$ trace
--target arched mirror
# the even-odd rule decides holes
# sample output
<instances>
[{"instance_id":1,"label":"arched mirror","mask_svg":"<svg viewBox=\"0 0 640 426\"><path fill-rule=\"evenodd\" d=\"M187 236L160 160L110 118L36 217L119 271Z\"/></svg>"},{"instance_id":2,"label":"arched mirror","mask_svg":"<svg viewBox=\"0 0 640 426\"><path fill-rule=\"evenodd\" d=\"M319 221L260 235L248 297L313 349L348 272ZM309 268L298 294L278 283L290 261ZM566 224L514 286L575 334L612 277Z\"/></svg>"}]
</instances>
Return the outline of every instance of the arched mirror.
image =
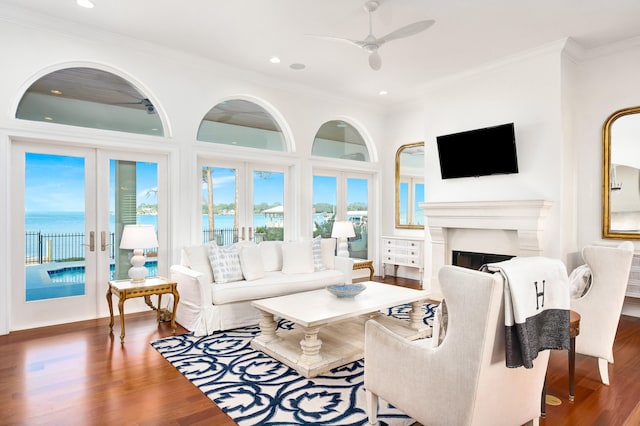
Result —
<instances>
[{"instance_id":1,"label":"arched mirror","mask_svg":"<svg viewBox=\"0 0 640 426\"><path fill-rule=\"evenodd\" d=\"M621 110L614 113L608 118L603 127L603 238L640 239L640 156L638 152L640 145L640 106Z\"/></svg>"},{"instance_id":2,"label":"arched mirror","mask_svg":"<svg viewBox=\"0 0 640 426\"><path fill-rule=\"evenodd\" d=\"M424 142L418 142L400 146L396 152L395 175L395 222L396 228L424 229L424 215L422 210L418 204L424 202Z\"/></svg>"}]
</instances>

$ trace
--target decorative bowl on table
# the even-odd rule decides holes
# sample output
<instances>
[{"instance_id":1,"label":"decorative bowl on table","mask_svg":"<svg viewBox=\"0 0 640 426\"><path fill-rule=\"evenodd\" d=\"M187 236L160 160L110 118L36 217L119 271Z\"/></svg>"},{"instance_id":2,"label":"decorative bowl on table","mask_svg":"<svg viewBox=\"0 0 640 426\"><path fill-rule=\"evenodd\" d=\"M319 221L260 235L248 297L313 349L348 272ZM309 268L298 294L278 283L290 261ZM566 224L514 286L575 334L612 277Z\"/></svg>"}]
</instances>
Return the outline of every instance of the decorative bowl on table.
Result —
<instances>
[{"instance_id":1,"label":"decorative bowl on table","mask_svg":"<svg viewBox=\"0 0 640 426\"><path fill-rule=\"evenodd\" d=\"M325 287L329 292L340 298L349 298L354 297L360 293L366 288L366 284L356 283L354 284L348 284L332 285Z\"/></svg>"}]
</instances>

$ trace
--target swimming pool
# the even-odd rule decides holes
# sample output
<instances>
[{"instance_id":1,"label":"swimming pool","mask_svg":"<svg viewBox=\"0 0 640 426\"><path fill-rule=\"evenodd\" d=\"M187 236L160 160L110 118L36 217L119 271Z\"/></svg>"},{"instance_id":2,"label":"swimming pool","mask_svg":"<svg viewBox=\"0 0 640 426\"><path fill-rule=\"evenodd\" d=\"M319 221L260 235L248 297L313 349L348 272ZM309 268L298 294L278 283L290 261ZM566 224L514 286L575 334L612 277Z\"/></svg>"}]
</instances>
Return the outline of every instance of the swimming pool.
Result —
<instances>
[{"instance_id":1,"label":"swimming pool","mask_svg":"<svg viewBox=\"0 0 640 426\"><path fill-rule=\"evenodd\" d=\"M32 301L63 297L85 295L85 268L83 262L71 262L71 264L54 263L38 265L30 265L25 268L26 276L26 301ZM157 261L147 261L145 265L148 269L148 276L157 276ZM115 269L115 265L110 265L110 279L114 279Z\"/></svg>"},{"instance_id":2,"label":"swimming pool","mask_svg":"<svg viewBox=\"0 0 640 426\"><path fill-rule=\"evenodd\" d=\"M71 266L69 267L65 267L53 270L48 270L47 273L51 279L51 283L76 284L85 282L85 266ZM144 263L148 270L148 276L157 276L157 260ZM115 265L111 264L110 267L110 280L114 280L115 269Z\"/></svg>"}]
</instances>

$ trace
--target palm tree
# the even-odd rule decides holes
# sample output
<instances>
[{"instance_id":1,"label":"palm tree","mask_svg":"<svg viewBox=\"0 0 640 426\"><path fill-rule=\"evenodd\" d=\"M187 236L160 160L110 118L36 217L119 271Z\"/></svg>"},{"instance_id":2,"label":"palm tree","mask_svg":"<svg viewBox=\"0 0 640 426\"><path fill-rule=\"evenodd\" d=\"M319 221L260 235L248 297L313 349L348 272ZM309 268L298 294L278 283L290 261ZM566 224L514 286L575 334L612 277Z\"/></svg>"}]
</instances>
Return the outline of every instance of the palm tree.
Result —
<instances>
[{"instance_id":1,"label":"palm tree","mask_svg":"<svg viewBox=\"0 0 640 426\"><path fill-rule=\"evenodd\" d=\"M212 167L205 167L203 171L203 181L207 186L207 195L208 193L207 202L208 228L208 237L210 241L213 240L214 224L214 205L213 192Z\"/></svg>"}]
</instances>

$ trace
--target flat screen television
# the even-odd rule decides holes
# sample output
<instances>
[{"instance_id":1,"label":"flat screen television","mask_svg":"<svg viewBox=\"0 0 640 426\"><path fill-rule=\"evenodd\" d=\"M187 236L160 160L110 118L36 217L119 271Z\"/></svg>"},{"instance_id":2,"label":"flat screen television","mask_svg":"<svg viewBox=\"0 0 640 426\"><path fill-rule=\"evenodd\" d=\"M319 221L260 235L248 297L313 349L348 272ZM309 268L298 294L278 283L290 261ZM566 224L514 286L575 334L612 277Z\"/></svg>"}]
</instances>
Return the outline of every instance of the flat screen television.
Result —
<instances>
[{"instance_id":1,"label":"flat screen television","mask_svg":"<svg viewBox=\"0 0 640 426\"><path fill-rule=\"evenodd\" d=\"M514 127L513 123L499 125L436 137L442 179L483 176L498 174L509 174L518 173L518 169Z\"/></svg>"}]
</instances>

